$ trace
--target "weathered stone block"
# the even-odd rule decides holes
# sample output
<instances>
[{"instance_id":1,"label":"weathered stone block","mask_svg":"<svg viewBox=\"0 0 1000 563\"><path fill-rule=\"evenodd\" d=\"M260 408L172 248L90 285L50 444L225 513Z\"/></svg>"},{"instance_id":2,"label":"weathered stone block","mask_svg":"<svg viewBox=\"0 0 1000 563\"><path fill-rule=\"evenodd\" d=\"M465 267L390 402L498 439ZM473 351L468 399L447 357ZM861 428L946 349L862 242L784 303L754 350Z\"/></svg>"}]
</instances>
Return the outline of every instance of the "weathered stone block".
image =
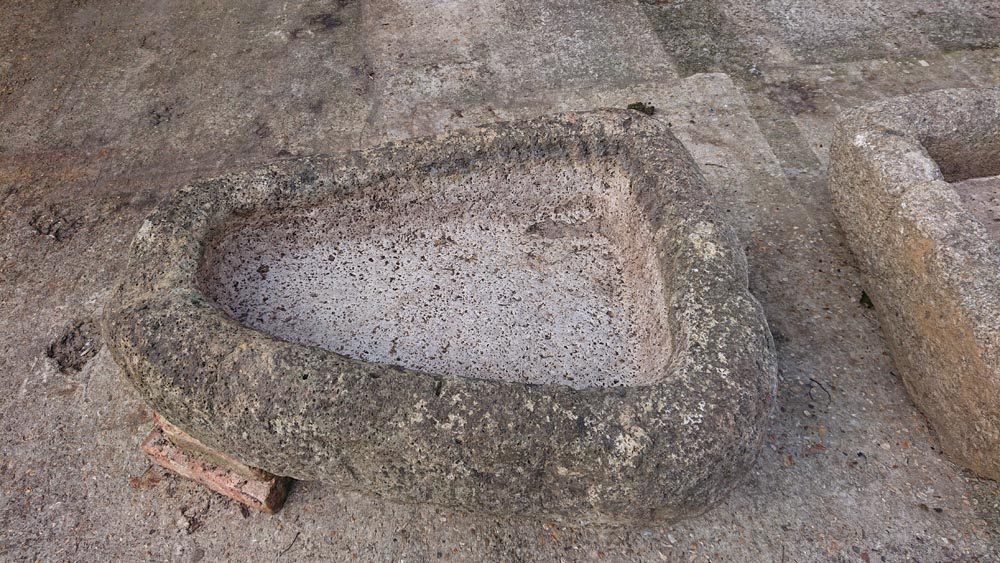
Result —
<instances>
[{"instance_id":1,"label":"weathered stone block","mask_svg":"<svg viewBox=\"0 0 1000 563\"><path fill-rule=\"evenodd\" d=\"M690 156L662 123L633 112L610 110L492 125L439 137L400 142L353 154L291 161L182 188L144 223L133 244L129 270L106 310L105 332L114 356L151 406L196 439L253 467L301 479L319 479L401 501L426 502L500 514L557 515L588 521L676 519L704 511L740 481L756 457L774 396L774 349L760 308L747 289L745 258L732 231L706 200L708 189Z\"/></svg>"},{"instance_id":2,"label":"weathered stone block","mask_svg":"<svg viewBox=\"0 0 1000 563\"><path fill-rule=\"evenodd\" d=\"M959 463L993 479L1000 479L1000 238L998 232L997 200L1000 194L1000 89L948 90L895 99L847 113L839 123L831 154L831 186L838 214L856 256L901 376L916 405L925 413L939 435L942 449Z\"/></svg>"}]
</instances>

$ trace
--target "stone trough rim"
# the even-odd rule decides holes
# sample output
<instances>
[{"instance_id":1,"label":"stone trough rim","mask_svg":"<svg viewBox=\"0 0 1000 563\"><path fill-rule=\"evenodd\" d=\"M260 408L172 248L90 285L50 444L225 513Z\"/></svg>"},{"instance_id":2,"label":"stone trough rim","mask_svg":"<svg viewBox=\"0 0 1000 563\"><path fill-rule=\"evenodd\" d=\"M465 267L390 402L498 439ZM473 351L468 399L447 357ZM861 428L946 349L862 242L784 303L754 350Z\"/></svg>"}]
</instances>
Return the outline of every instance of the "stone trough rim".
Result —
<instances>
[{"instance_id":1,"label":"stone trough rim","mask_svg":"<svg viewBox=\"0 0 1000 563\"><path fill-rule=\"evenodd\" d=\"M837 123L837 135L843 144L850 137L869 163L878 166L888 185L896 187L896 192L884 194L896 201L896 211L919 232L938 243L936 251L941 262L955 265L968 274L962 280L940 275L941 281L962 297L966 303L975 303L1000 287L1000 242L992 237L978 219L962 203L954 185L948 181L940 165L931 155L929 146L948 137L968 125L969 108L976 107L994 114L991 124L1000 122L1000 88L957 88L933 91L885 100L846 112ZM1000 326L1000 307L967 306L965 310L976 322L973 330L986 326ZM882 157L886 154L904 154L906 158L897 164ZM981 333L976 336L994 341L995 336ZM1000 354L1000 341L995 341L994 354ZM925 119L926 115L941 116L932 120ZM892 111L905 106L905 111Z\"/></svg>"},{"instance_id":2,"label":"stone trough rim","mask_svg":"<svg viewBox=\"0 0 1000 563\"><path fill-rule=\"evenodd\" d=\"M490 513L568 516L585 521L612 523L643 519L674 520L701 512L719 500L746 475L758 452L775 393L774 347L762 310L747 288L746 262L734 232L709 204L706 183L685 149L661 122L625 110L600 110L490 125L338 155L296 159L189 185L172 194L142 225L131 248L128 269L104 313L104 331L113 355L149 406L200 441L272 473L329 482L405 502L425 502ZM198 266L208 233L221 222L291 199L296 207L314 205L340 190L364 189L393 174L459 172L498 151L524 158L620 158L648 196L640 202L646 220L663 222L656 230L680 231L672 256L678 295L669 308L678 326L670 375L657 383L643 386L575 389L559 384L532 384L440 376L390 365L359 362L320 348L290 343L247 327L225 315L197 289ZM400 452L434 479L445 479L453 491L422 482L423 475L385 475ZM467 417L488 413L476 421L485 438L454 427L450 413ZM484 476L469 466L479 462L497 471ZM507 428L490 427L489 415L506 420ZM357 409L352 418L337 419L345 408ZM419 417L419 433L404 426ZM385 441L364 445L365 438ZM468 441L455 447L456 436ZM410 407L423 404L423 414ZM386 409L365 408L368 402Z\"/></svg>"}]
</instances>

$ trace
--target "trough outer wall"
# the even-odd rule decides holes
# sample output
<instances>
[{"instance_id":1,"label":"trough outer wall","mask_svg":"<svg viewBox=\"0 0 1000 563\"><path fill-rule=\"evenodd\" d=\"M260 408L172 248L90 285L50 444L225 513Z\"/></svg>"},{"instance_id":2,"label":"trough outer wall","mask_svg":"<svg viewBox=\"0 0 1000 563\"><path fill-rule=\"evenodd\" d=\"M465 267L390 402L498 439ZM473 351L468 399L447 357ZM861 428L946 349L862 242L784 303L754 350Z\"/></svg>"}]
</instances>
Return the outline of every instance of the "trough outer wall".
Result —
<instances>
[{"instance_id":1,"label":"trough outer wall","mask_svg":"<svg viewBox=\"0 0 1000 563\"><path fill-rule=\"evenodd\" d=\"M273 473L334 484L405 502L426 502L487 513L569 517L582 522L670 521L700 513L715 504L746 476L757 455L775 396L774 346L760 307L747 290L746 262L734 233L708 203L708 187L686 150L661 123L630 112L605 110L484 127L337 156L291 161L186 187L147 220L132 246L129 270L105 313L105 335L110 349L144 399L166 418L202 442ZM284 342L230 320L197 289L196 274L205 239L228 217L286 205L307 206L377 184L381 178L402 174L456 173L489 163L492 154L514 162L558 158L584 163L591 159L616 158L636 184L639 207L662 242L657 255L666 272L676 354L661 382L650 386L576 389L558 385L533 385L440 376L388 365L358 362L321 349Z\"/></svg>"}]
</instances>

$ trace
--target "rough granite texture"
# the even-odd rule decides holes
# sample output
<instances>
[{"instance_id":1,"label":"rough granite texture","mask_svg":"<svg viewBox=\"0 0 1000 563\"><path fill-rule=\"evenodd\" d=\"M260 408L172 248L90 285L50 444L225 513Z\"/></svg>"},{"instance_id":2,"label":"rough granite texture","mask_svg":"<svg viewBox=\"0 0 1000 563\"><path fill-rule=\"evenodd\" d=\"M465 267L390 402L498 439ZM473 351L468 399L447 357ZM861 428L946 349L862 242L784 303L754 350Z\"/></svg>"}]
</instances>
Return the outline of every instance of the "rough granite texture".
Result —
<instances>
[{"instance_id":1,"label":"rough granite texture","mask_svg":"<svg viewBox=\"0 0 1000 563\"><path fill-rule=\"evenodd\" d=\"M372 195L340 198L320 207L280 213L268 210L243 219L209 246L203 260L202 283L206 293L234 319L287 341L320 347L363 361L396 364L437 374L536 383L562 383L576 388L654 383L667 367L671 349L667 330L662 269L657 266L654 241L632 196L627 176L613 163L579 166L566 158L514 168L493 168L461 174L400 178L394 187Z\"/></svg>"},{"instance_id":2,"label":"rough granite texture","mask_svg":"<svg viewBox=\"0 0 1000 563\"><path fill-rule=\"evenodd\" d=\"M512 123L500 123L440 137L407 141L347 155L290 161L188 186L163 203L139 230L122 284L105 309L105 341L143 397L157 411L196 438L255 467L305 480L321 479L335 485L404 501L427 502L487 512L570 516L592 522L674 520L702 512L720 499L746 475L759 449L776 388L773 345L760 307L747 290L746 261L733 233L708 203L706 184L689 154L663 124L633 112L608 110ZM609 202L632 201L640 215L632 222L654 242L671 353L667 364L647 385L574 387L426 373L394 365L360 362L320 348L277 339L234 321L202 291L203 255L212 241L259 214L299 213L347 201L386 202L411 196L412 183L430 179L452 182L470 174L504 179L509 173L547 164L576 167L604 179L610 167L627 180L628 196L603 195ZM470 202L503 198L503 191L482 190Z\"/></svg>"},{"instance_id":3,"label":"rough granite texture","mask_svg":"<svg viewBox=\"0 0 1000 563\"><path fill-rule=\"evenodd\" d=\"M838 125L831 150L830 183L838 214L855 254L897 366L911 397L937 430L943 450L957 462L993 479L1000 479L1000 246L981 210L966 207L971 200L956 191L969 188L971 179L992 177L1000 173L1000 89L955 89L893 99L849 112Z\"/></svg>"}]
</instances>

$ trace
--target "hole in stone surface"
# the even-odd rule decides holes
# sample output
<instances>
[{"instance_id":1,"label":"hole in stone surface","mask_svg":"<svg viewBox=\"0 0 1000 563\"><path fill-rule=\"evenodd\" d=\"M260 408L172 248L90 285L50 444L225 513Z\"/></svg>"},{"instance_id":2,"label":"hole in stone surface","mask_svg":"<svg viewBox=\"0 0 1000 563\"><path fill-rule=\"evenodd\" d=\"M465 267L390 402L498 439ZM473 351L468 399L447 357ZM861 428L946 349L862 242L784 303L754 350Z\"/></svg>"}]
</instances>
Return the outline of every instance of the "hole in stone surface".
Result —
<instances>
[{"instance_id":1,"label":"hole in stone surface","mask_svg":"<svg viewBox=\"0 0 1000 563\"><path fill-rule=\"evenodd\" d=\"M221 228L207 247L200 270L202 289L230 315L246 325L291 342L319 346L359 360L395 364L445 375L537 383L559 383L576 387L641 385L655 382L665 374L670 352L662 268L657 263L652 234L634 199L628 179L612 162L582 165L566 162L467 172L461 175L395 179L314 208L262 213Z\"/></svg>"}]
</instances>

